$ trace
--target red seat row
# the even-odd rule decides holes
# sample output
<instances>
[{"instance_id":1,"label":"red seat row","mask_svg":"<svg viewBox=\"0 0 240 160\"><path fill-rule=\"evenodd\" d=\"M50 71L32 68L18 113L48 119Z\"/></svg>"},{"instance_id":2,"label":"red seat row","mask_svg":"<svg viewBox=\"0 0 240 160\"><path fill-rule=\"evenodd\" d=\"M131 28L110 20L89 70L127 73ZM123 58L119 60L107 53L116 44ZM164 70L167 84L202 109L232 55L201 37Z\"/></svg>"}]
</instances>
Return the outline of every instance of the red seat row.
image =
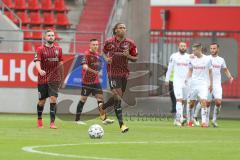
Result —
<instances>
[{"instance_id":1,"label":"red seat row","mask_svg":"<svg viewBox=\"0 0 240 160\"><path fill-rule=\"evenodd\" d=\"M68 27L70 26L70 23L66 13L57 13L55 19L55 14L50 12L45 12L42 14L41 14L38 12L30 12L29 14L25 12L19 11L21 12L17 12L17 16L22 20L22 24L25 25L29 24L34 25L42 25L40 24L47 25L54 25ZM15 18L11 12L7 11L4 11L5 15L15 23L17 24L19 23L17 19Z\"/></svg>"},{"instance_id":2,"label":"red seat row","mask_svg":"<svg viewBox=\"0 0 240 160\"><path fill-rule=\"evenodd\" d=\"M8 7L17 10L34 10L51 11L64 12L69 10L65 4L64 0L39 0L13 0L2 0Z\"/></svg>"},{"instance_id":3,"label":"red seat row","mask_svg":"<svg viewBox=\"0 0 240 160\"><path fill-rule=\"evenodd\" d=\"M39 40L43 38L43 36L42 38L43 34L42 31L46 29L47 28L37 27L32 27L30 28L26 26L22 26L23 33L24 35L24 39L35 39L35 40L39 39ZM59 40L61 39L57 33L55 31L55 37L58 41Z\"/></svg>"},{"instance_id":4,"label":"red seat row","mask_svg":"<svg viewBox=\"0 0 240 160\"><path fill-rule=\"evenodd\" d=\"M36 49L43 44L42 43L41 41L25 41L23 44L23 51L26 52L36 52ZM55 45L58 45L58 43L55 43Z\"/></svg>"}]
</instances>

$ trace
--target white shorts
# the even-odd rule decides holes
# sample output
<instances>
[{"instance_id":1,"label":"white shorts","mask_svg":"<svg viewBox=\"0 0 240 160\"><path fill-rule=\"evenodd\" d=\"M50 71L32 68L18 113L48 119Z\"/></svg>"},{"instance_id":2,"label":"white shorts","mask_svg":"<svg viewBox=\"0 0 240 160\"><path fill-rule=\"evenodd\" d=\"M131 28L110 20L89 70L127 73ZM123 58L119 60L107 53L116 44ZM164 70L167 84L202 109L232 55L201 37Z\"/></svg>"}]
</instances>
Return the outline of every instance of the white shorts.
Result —
<instances>
[{"instance_id":1,"label":"white shorts","mask_svg":"<svg viewBox=\"0 0 240 160\"><path fill-rule=\"evenodd\" d=\"M210 101L214 99L222 99L222 86L220 85L216 85L218 86L214 86L211 94L209 91L208 100Z\"/></svg>"},{"instance_id":2,"label":"white shorts","mask_svg":"<svg viewBox=\"0 0 240 160\"><path fill-rule=\"evenodd\" d=\"M190 100L204 99L207 100L208 98L208 91L209 93L208 85L202 85L198 84L200 85L192 85L191 84L190 89L188 97Z\"/></svg>"},{"instance_id":3,"label":"white shorts","mask_svg":"<svg viewBox=\"0 0 240 160\"><path fill-rule=\"evenodd\" d=\"M188 96L189 87L184 84L174 84L174 92L176 99L180 99L187 100Z\"/></svg>"}]
</instances>

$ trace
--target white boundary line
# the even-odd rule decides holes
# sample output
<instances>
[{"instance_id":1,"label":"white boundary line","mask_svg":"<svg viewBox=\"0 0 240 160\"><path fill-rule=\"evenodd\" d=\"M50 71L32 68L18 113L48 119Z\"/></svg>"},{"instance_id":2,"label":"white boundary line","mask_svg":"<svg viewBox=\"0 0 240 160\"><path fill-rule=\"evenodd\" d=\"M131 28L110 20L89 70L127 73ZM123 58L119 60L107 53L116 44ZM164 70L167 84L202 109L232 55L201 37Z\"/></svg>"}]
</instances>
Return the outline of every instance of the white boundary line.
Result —
<instances>
[{"instance_id":1,"label":"white boundary line","mask_svg":"<svg viewBox=\"0 0 240 160\"><path fill-rule=\"evenodd\" d=\"M89 145L95 145L114 144L186 144L193 143L191 144L198 143L222 143L227 141L152 141L154 142L146 141L134 141L132 142L92 142L86 143L68 144L58 144L48 145L30 146L26 146L22 148L23 151L33 153L46 155L53 156L61 157L74 158L84 159L99 160L125 160L127 159L113 158L101 157L103 158L98 157L86 156L77 155L65 154L40 151L36 150L40 148L57 147L70 146Z\"/></svg>"}]
</instances>

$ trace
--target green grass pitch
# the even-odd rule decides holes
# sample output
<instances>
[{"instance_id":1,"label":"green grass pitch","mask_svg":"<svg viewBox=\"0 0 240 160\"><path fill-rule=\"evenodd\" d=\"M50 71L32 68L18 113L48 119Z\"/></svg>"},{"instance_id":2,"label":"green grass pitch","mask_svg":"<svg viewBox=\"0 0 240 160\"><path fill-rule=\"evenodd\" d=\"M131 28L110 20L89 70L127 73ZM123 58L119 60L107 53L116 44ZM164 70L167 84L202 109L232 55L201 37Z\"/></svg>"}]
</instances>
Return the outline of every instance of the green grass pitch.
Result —
<instances>
[{"instance_id":1,"label":"green grass pitch","mask_svg":"<svg viewBox=\"0 0 240 160\"><path fill-rule=\"evenodd\" d=\"M86 126L78 125L69 121L64 121L57 119L56 123L59 128L55 130L49 129L49 116L44 114L44 128L39 130L36 126L36 115L22 115L0 114L0 154L1 160L72 160L76 159L99 160L182 160L222 160L226 159L233 160L240 160L240 120L219 120L220 128L199 128L195 127L191 128L187 127L179 128L173 126L172 120L167 120L145 121L134 119L126 122L130 129L128 133L122 134L115 119L115 124L106 126L102 125L100 120L96 119L88 121ZM89 125L97 123L103 126L105 133L102 139L89 139L87 132Z\"/></svg>"}]
</instances>

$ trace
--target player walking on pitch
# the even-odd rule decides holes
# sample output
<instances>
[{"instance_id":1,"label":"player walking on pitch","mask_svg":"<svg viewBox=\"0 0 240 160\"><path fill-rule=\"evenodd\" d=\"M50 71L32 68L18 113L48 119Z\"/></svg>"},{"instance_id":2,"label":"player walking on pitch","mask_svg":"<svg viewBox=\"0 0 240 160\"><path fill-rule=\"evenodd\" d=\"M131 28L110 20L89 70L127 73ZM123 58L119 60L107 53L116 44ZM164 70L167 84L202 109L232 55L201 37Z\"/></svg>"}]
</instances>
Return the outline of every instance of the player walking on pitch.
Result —
<instances>
[{"instance_id":1,"label":"player walking on pitch","mask_svg":"<svg viewBox=\"0 0 240 160\"><path fill-rule=\"evenodd\" d=\"M38 120L37 122L38 128L43 128L42 111L43 113L45 103L47 98L49 97L50 99L50 128L52 129L56 129L55 122L55 117L57 105L58 90L60 86L63 79L63 65L62 60L63 62L62 53L62 48L54 44L55 40L55 35L53 31L49 29L45 31L45 44L42 46L38 47L36 53L34 61L36 62L36 68L38 72L38 90L39 100L37 106Z\"/></svg>"},{"instance_id":2,"label":"player walking on pitch","mask_svg":"<svg viewBox=\"0 0 240 160\"><path fill-rule=\"evenodd\" d=\"M105 111L102 109L104 101L103 100L103 93L99 78L99 73L101 66L100 59L98 51L99 45L99 43L97 39L91 39L90 42L89 46L90 46L89 50L86 51L84 57L82 61L83 68L82 73L83 76L82 81L82 85L81 98L77 106L76 115L76 116L75 120L77 124L85 124L85 122L79 120L83 109L83 107L89 95L92 94L97 99L98 107L100 113L100 117L103 123L104 124L108 124L113 123L113 120L107 118Z\"/></svg>"},{"instance_id":3,"label":"player walking on pitch","mask_svg":"<svg viewBox=\"0 0 240 160\"><path fill-rule=\"evenodd\" d=\"M173 82L174 92L176 99L176 118L174 122L174 124L178 126L182 126L185 121L183 117L183 108L185 101L186 103L188 92L188 88L185 84L184 82L188 72L188 68L190 59L190 57L188 53L186 53L187 49L187 46L185 42L180 42L178 47L179 51L175 53L172 54L170 58L167 72L165 82L167 87L169 84L170 74L171 74L173 70L174 74L174 77Z\"/></svg>"},{"instance_id":4,"label":"player walking on pitch","mask_svg":"<svg viewBox=\"0 0 240 160\"><path fill-rule=\"evenodd\" d=\"M192 45L192 51L195 56L194 58L190 59L188 75L185 81L186 84L188 81L190 77L191 79L189 95L190 104L190 108L193 108L195 104L195 100L196 101L198 97L202 108L201 113L202 118L202 122L201 126L205 128L206 127L208 127L207 121L207 117L208 113L207 104L208 90L212 91L213 80L212 77L212 66L211 59L207 56L202 53L202 45L198 43ZM209 83L210 80L210 85Z\"/></svg>"},{"instance_id":5,"label":"player walking on pitch","mask_svg":"<svg viewBox=\"0 0 240 160\"><path fill-rule=\"evenodd\" d=\"M122 133L126 132L128 131L128 127L124 124L123 119L122 113L121 98L122 98L126 88L127 82L127 78L129 74L128 63L129 60L133 62L137 61L138 57L137 49L135 43L131 40L127 38L126 37L126 31L127 33L126 25L122 23L118 23L114 26L113 31L113 37L106 40L103 49L103 54L105 58L105 59L108 63L108 68L107 66L109 83L113 95L104 106L103 110L110 106L114 106L115 113L119 123Z\"/></svg>"}]
</instances>

